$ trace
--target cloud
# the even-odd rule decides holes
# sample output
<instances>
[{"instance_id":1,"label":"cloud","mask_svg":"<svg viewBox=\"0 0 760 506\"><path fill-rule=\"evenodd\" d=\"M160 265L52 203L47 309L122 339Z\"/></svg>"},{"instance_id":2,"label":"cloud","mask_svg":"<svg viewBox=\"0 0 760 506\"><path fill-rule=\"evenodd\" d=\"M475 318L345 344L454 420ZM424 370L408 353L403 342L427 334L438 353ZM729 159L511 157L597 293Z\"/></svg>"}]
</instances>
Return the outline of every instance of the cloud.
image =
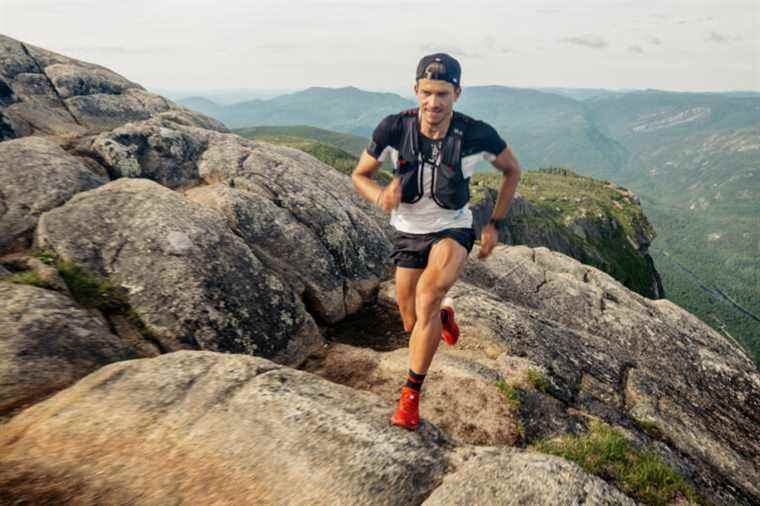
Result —
<instances>
[{"instance_id":1,"label":"cloud","mask_svg":"<svg viewBox=\"0 0 760 506\"><path fill-rule=\"evenodd\" d=\"M608 42L596 35L590 34L585 35L570 37L559 38L560 42L564 42L576 45L587 47L594 49L603 49L608 47Z\"/></svg>"},{"instance_id":2,"label":"cloud","mask_svg":"<svg viewBox=\"0 0 760 506\"><path fill-rule=\"evenodd\" d=\"M508 48L508 47L497 44L497 39L491 33L484 38L483 46L484 45L486 51L490 53L504 54L511 53L515 53L514 49Z\"/></svg>"},{"instance_id":3,"label":"cloud","mask_svg":"<svg viewBox=\"0 0 760 506\"><path fill-rule=\"evenodd\" d=\"M727 36L717 32L712 31L704 38L708 42L712 42L720 44L726 43L732 41L739 41L744 40L739 36Z\"/></svg>"},{"instance_id":4,"label":"cloud","mask_svg":"<svg viewBox=\"0 0 760 506\"><path fill-rule=\"evenodd\" d=\"M271 43L269 44L263 44L254 46L258 49L263 49L275 52L284 52L297 49L301 46L296 44L286 43Z\"/></svg>"},{"instance_id":5,"label":"cloud","mask_svg":"<svg viewBox=\"0 0 760 506\"><path fill-rule=\"evenodd\" d=\"M455 57L472 58L482 58L483 54L467 51L457 46L451 46L428 43L419 46L419 50L427 54L441 52L449 54Z\"/></svg>"},{"instance_id":6,"label":"cloud","mask_svg":"<svg viewBox=\"0 0 760 506\"><path fill-rule=\"evenodd\" d=\"M158 54L173 51L173 48L162 47L130 48L119 46L74 46L61 48L63 52L105 55L131 55Z\"/></svg>"},{"instance_id":7,"label":"cloud","mask_svg":"<svg viewBox=\"0 0 760 506\"><path fill-rule=\"evenodd\" d=\"M628 51L632 53L639 54L643 54L644 52L643 48L641 46L637 45L633 45L628 47Z\"/></svg>"}]
</instances>

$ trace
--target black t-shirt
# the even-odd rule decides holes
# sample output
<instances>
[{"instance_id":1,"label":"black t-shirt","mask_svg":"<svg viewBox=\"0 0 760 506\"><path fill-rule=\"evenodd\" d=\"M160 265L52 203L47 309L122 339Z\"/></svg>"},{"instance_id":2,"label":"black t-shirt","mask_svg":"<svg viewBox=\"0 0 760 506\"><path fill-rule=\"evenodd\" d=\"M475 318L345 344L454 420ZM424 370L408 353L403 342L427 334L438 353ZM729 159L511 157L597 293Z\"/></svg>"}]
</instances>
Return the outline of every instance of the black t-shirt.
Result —
<instances>
[{"instance_id":1,"label":"black t-shirt","mask_svg":"<svg viewBox=\"0 0 760 506\"><path fill-rule=\"evenodd\" d=\"M491 161L507 147L507 143L503 140L492 126L480 120L473 120L465 129L462 141L462 169L465 177L470 177L477 162L482 159ZM384 159L389 153L393 158L395 166L403 135L402 113L386 116L375 129L367 149L368 154L377 160ZM423 156L430 153L431 145L436 142L420 134L420 146Z\"/></svg>"},{"instance_id":2,"label":"black t-shirt","mask_svg":"<svg viewBox=\"0 0 760 506\"><path fill-rule=\"evenodd\" d=\"M431 195L433 170L423 170L422 186L424 191L423 197L413 204L401 203L391 214L390 224L399 231L407 233L418 234L430 233L451 228L471 228L473 220L471 211L466 205L458 210L444 209L434 202ZM505 149L507 144L489 124L473 119L464 128L461 150L461 165L464 178L471 177L478 162L483 159L491 161ZM403 138L403 112L385 117L377 127L367 148L367 153L374 158L381 161L390 156L396 169ZM436 158L436 146L439 150L443 140L428 139L420 133L419 138L421 151L426 166L433 165Z\"/></svg>"}]
</instances>

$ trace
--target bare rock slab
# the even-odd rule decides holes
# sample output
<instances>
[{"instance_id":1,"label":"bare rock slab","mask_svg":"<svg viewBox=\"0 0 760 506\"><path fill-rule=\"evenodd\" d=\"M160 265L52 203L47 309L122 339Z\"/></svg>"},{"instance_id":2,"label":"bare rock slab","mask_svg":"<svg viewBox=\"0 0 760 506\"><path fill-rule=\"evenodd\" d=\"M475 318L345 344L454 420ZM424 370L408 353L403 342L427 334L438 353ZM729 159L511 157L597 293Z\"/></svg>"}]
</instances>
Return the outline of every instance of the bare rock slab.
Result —
<instances>
[{"instance_id":1,"label":"bare rock slab","mask_svg":"<svg viewBox=\"0 0 760 506\"><path fill-rule=\"evenodd\" d=\"M55 143L42 137L28 137L0 142L0 252L22 249L30 244L32 233L39 217L42 213L61 205L78 192L95 188L107 182L107 179L92 172L77 158L68 154Z\"/></svg>"},{"instance_id":2,"label":"bare rock slab","mask_svg":"<svg viewBox=\"0 0 760 506\"><path fill-rule=\"evenodd\" d=\"M275 358L286 363L297 363L321 343L321 336L311 316L306 313L302 303L282 279L265 267L238 236L231 231L221 215L149 180L139 179L119 179L92 191L82 193L63 206L44 214L36 231L36 244L89 269L93 274L108 278L114 285L125 288L130 306L167 351L190 348L253 354Z\"/></svg>"},{"instance_id":3,"label":"bare rock slab","mask_svg":"<svg viewBox=\"0 0 760 506\"><path fill-rule=\"evenodd\" d=\"M64 388L102 366L113 362L135 358L143 354L111 333L104 319L98 314L86 311L64 295L53 291L26 285L14 284L0 281L0 416Z\"/></svg>"},{"instance_id":4,"label":"bare rock slab","mask_svg":"<svg viewBox=\"0 0 760 506\"><path fill-rule=\"evenodd\" d=\"M636 505L635 501L601 479L586 473L577 465L557 457L529 452L504 451L500 453L485 452L467 461L455 472L447 476L444 481L423 504L429 506L510 505L543 505L574 506L579 504L601 506Z\"/></svg>"},{"instance_id":5,"label":"bare rock slab","mask_svg":"<svg viewBox=\"0 0 760 506\"><path fill-rule=\"evenodd\" d=\"M448 465L444 441L434 427L414 433L389 425L387 407L376 397L252 356L183 351L148 359L127 361L104 367L68 389L14 417L3 429L0 439L0 501L41 503L55 498L58 502L82 504L369 504L419 504L440 483Z\"/></svg>"}]
</instances>

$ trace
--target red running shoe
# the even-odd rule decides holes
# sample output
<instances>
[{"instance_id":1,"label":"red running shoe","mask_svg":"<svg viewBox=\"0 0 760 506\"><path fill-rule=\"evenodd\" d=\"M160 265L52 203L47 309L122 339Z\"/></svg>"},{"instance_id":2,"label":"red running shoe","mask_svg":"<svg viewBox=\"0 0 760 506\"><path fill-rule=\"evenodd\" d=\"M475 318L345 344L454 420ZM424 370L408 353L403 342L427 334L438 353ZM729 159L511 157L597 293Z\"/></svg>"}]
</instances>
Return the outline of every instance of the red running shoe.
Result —
<instances>
[{"instance_id":1,"label":"red running shoe","mask_svg":"<svg viewBox=\"0 0 760 506\"><path fill-rule=\"evenodd\" d=\"M419 402L420 392L406 386L403 386L397 409L391 419L391 423L409 430L416 430L420 422L419 413Z\"/></svg>"},{"instance_id":2,"label":"red running shoe","mask_svg":"<svg viewBox=\"0 0 760 506\"><path fill-rule=\"evenodd\" d=\"M451 305L447 305L445 300L441 308L442 332L442 337L448 346L454 346L458 340L460 333L459 328L454 319L454 310Z\"/></svg>"}]
</instances>

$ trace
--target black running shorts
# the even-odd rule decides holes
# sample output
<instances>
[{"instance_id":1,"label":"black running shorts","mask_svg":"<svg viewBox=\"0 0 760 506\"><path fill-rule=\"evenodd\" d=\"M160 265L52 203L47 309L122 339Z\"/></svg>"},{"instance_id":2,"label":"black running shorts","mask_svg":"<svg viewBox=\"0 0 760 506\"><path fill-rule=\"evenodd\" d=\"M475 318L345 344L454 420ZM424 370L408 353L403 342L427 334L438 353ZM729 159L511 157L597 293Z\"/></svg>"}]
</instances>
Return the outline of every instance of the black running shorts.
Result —
<instances>
[{"instance_id":1,"label":"black running shorts","mask_svg":"<svg viewBox=\"0 0 760 506\"><path fill-rule=\"evenodd\" d=\"M397 232L394 239L394 249L391 255L395 265L399 267L420 269L426 267L431 248L437 242L445 238L451 238L455 240L465 248L469 254L473 247L476 236L473 228L449 228L438 232L423 234L416 234Z\"/></svg>"}]
</instances>

